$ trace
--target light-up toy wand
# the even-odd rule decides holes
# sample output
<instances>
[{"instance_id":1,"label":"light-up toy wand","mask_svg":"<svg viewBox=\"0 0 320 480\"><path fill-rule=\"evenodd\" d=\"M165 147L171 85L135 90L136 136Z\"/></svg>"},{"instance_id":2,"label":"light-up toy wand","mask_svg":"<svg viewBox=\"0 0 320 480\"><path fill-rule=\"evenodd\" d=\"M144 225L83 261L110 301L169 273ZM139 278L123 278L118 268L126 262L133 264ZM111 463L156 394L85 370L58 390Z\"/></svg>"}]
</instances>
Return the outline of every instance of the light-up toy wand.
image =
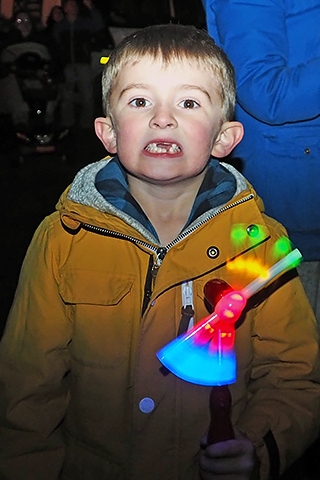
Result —
<instances>
[{"instance_id":1,"label":"light-up toy wand","mask_svg":"<svg viewBox=\"0 0 320 480\"><path fill-rule=\"evenodd\" d=\"M265 274L258 277L241 290L233 290L224 282L224 286L220 291L220 298L212 298L209 286L204 293L210 303L215 307L213 313L203 319L187 332L172 341L157 352L157 357L165 367L181 379L197 384L216 387L220 389L213 389L210 398L210 410L212 419L209 430L208 439L209 444L233 438L233 430L231 424L227 426L231 405L231 401L228 388L219 388L236 382L236 361L234 349L235 323L239 318L249 298L279 274L301 262L302 256L298 249L295 249L271 267ZM221 409L220 413L225 419L226 423L219 433L213 417L218 406ZM214 404L217 400L214 394L218 392L224 394L218 398L219 406Z\"/></svg>"}]
</instances>

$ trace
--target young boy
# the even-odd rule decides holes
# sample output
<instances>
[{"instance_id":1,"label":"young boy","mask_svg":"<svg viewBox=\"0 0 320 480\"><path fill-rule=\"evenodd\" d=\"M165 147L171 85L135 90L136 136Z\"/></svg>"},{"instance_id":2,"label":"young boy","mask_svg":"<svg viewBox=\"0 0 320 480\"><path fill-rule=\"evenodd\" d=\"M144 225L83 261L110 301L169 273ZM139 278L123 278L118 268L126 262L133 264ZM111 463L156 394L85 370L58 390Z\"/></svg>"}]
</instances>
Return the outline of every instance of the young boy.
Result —
<instances>
[{"instance_id":1,"label":"young boy","mask_svg":"<svg viewBox=\"0 0 320 480\"><path fill-rule=\"evenodd\" d=\"M288 243L283 227L263 214L263 204L247 181L233 167L219 163L242 138L242 124L232 121L235 96L233 68L224 54L205 33L189 26L168 25L148 27L126 38L113 52L103 75L103 95L106 117L95 120L96 134L113 157L91 164L80 171L57 205L57 211L45 219L39 227L28 250L0 350L0 403L1 443L0 478L7 480L214 480L273 479L304 452L317 436L320 412L320 376L316 324L295 269L280 276L251 301L236 328L237 381L230 386L235 438L206 446L211 387L187 382L164 369L155 354L187 328L185 320L188 311L196 323L208 314L203 288L209 280L222 279L235 289L243 288L279 259L279 246Z\"/></svg>"}]
</instances>

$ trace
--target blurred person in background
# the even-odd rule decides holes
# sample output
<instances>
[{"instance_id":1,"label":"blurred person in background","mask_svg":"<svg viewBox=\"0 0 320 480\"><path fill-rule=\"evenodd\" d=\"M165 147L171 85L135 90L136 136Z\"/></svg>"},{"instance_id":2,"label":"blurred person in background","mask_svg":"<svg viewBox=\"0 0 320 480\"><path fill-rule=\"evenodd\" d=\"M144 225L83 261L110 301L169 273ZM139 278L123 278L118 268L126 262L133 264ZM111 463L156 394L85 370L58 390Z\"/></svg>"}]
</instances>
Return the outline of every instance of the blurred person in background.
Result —
<instances>
[{"instance_id":1,"label":"blurred person in background","mask_svg":"<svg viewBox=\"0 0 320 480\"><path fill-rule=\"evenodd\" d=\"M184 25L193 25L199 28L205 27L205 14L201 0L159 0L155 3L154 0L113 0L111 6L110 17L113 22L113 24L126 27L144 27L149 25L171 23L178 23Z\"/></svg>"},{"instance_id":2,"label":"blurred person in background","mask_svg":"<svg viewBox=\"0 0 320 480\"><path fill-rule=\"evenodd\" d=\"M29 107L23 98L17 79L14 68L14 63L21 54L28 52L38 53L42 58L48 59L51 58L52 51L43 30L39 28L27 10L18 10L14 15L12 19L12 29L8 32L8 36L2 50L1 55L2 72L0 80L0 114L9 115L16 130L25 129L28 123ZM53 106L49 105L47 113L47 123L52 122Z\"/></svg>"},{"instance_id":3,"label":"blurred person in background","mask_svg":"<svg viewBox=\"0 0 320 480\"><path fill-rule=\"evenodd\" d=\"M54 34L54 30L55 26L61 22L65 17L65 15L62 7L58 5L54 5L51 10L47 18L46 23L44 26L44 32L46 36L46 41L50 46L50 50L54 57L56 64L57 76L61 81L64 77L63 72L64 66L61 60L62 55L60 51L60 46L58 43Z\"/></svg>"},{"instance_id":4,"label":"blurred person in background","mask_svg":"<svg viewBox=\"0 0 320 480\"><path fill-rule=\"evenodd\" d=\"M65 16L62 7L58 5L54 5L56 6L53 6L47 18L45 27L48 33L49 32L53 32L54 25L58 23L63 20Z\"/></svg>"},{"instance_id":5,"label":"blurred person in background","mask_svg":"<svg viewBox=\"0 0 320 480\"><path fill-rule=\"evenodd\" d=\"M95 30L94 34L91 38L91 50L95 51L99 51L102 49L113 49L115 45L106 20L106 15L102 13L92 0L83 0L84 14L95 19L97 30Z\"/></svg>"},{"instance_id":6,"label":"blurred person in background","mask_svg":"<svg viewBox=\"0 0 320 480\"><path fill-rule=\"evenodd\" d=\"M54 35L59 46L59 50L61 55L61 61L64 66L64 75L65 79L63 91L63 98L61 112L61 119L64 127L71 128L75 125L76 114L75 108L77 102L80 107L80 128L85 129L93 129L93 94L91 62L91 53L93 46L95 35L99 34L104 28L104 22L101 14L93 5L91 1L86 1L85 5L78 0L65 0L62 4L65 18L54 26Z\"/></svg>"}]
</instances>

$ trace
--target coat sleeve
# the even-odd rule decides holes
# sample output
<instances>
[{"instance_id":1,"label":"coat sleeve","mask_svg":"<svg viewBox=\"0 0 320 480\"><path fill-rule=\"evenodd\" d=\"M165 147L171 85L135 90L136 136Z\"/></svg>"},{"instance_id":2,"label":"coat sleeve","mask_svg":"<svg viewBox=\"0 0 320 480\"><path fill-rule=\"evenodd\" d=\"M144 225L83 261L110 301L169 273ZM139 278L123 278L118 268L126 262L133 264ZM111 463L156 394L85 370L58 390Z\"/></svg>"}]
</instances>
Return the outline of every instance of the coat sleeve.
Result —
<instances>
[{"instance_id":1,"label":"coat sleeve","mask_svg":"<svg viewBox=\"0 0 320 480\"><path fill-rule=\"evenodd\" d=\"M293 275L294 270L282 277L283 283L254 310L252 325L253 350L251 376L247 391L248 401L246 408L239 419L238 426L254 443L261 461L261 479L275 478L303 454L306 449L317 437L319 433L320 411L320 375L318 337L316 322L300 281L297 276L286 281L287 276Z\"/></svg>"},{"instance_id":2,"label":"coat sleeve","mask_svg":"<svg viewBox=\"0 0 320 480\"><path fill-rule=\"evenodd\" d=\"M320 20L320 8L318 2L312 2L311 7L297 7L295 12L291 12L296 18L289 20L296 23L294 37L289 41L287 35L287 18L285 8L286 2L275 0L207 0L206 8L208 29L210 34L225 51L233 64L236 72L238 101L242 108L255 118L271 125L302 121L314 118L320 114L320 65L319 44L316 34ZM314 29L315 37L312 45L305 45L305 51L300 55L303 61L297 61L295 50L301 49L303 37L307 28Z\"/></svg>"},{"instance_id":3,"label":"coat sleeve","mask_svg":"<svg viewBox=\"0 0 320 480\"><path fill-rule=\"evenodd\" d=\"M35 234L24 260L14 301L0 345L0 479L8 480L57 480L64 458L64 446L63 437L60 427L65 415L69 396L68 382L69 362L68 345L71 338L71 322L67 317L64 305L58 293L58 271L50 234L51 226L50 220L45 220Z\"/></svg>"}]
</instances>

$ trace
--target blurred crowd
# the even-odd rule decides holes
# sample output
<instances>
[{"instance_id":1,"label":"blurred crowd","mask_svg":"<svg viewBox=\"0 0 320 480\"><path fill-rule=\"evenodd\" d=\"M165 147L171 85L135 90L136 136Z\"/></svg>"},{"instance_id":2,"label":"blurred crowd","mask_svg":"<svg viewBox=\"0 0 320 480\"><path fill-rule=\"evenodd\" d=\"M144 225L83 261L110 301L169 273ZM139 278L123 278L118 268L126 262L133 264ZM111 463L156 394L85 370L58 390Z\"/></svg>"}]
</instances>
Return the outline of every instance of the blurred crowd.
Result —
<instances>
[{"instance_id":1,"label":"blurred crowd","mask_svg":"<svg viewBox=\"0 0 320 480\"><path fill-rule=\"evenodd\" d=\"M26 7L22 8L24 3L20 1L20 7L15 9L12 19L0 18L0 116L8 115L17 131L27 124L30 107L23 97L17 76L19 72L16 61L22 53L32 51L50 61L46 71L59 86L59 94L56 100L59 104L59 121L64 128L70 129L76 124L83 129L92 129L93 121L95 115L94 76L92 65L92 52L111 51L118 40L117 36L111 34L110 25L114 28L140 28L150 24L170 22L195 25L201 28L206 24L201 0L160 0L156 2L149 0L123 0L105 3L100 0L63 0L58 4L53 6L47 18L42 21L33 16ZM55 112L55 102L48 103L45 122L52 123ZM40 68L36 74L43 76L43 72Z\"/></svg>"},{"instance_id":2,"label":"blurred crowd","mask_svg":"<svg viewBox=\"0 0 320 480\"><path fill-rule=\"evenodd\" d=\"M53 7L44 25L36 21L27 9L20 9L16 11L11 19L1 18L0 54L1 58L0 83L0 113L10 115L15 128L20 128L28 122L28 104L24 100L18 80L18 75L21 71L21 65L17 65L17 60L24 53L29 52L36 53L50 64L45 73L49 71L51 79L59 84L59 96L61 108L61 116L60 121L64 127L71 128L75 123L75 107L78 103L80 110L80 126L85 129L91 127L93 116L93 99L91 67L91 52L95 50L112 49L114 45L113 39L100 11L96 8L91 0L63 0L62 4ZM52 122L53 108L47 110L47 119L48 123ZM43 76L44 72L39 68L36 74Z\"/></svg>"}]
</instances>

